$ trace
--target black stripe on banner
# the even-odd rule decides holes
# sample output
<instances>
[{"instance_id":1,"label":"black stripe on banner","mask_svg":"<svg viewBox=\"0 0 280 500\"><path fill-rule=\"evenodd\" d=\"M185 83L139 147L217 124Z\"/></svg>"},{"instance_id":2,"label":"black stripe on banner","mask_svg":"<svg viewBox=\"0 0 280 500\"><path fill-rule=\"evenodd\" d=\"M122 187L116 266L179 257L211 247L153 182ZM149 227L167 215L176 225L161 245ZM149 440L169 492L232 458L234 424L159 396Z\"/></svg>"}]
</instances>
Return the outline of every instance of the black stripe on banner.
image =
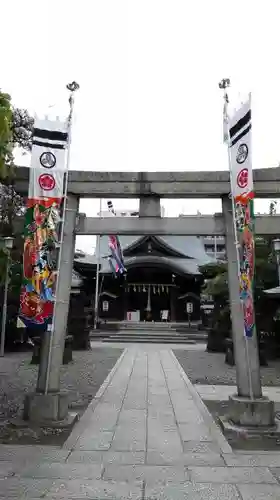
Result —
<instances>
[{"instance_id":1,"label":"black stripe on banner","mask_svg":"<svg viewBox=\"0 0 280 500\"><path fill-rule=\"evenodd\" d=\"M251 123L247 128L242 131L237 137L235 137L231 143L231 147L235 145L240 139L248 133L252 126Z\"/></svg>"},{"instance_id":2,"label":"black stripe on banner","mask_svg":"<svg viewBox=\"0 0 280 500\"><path fill-rule=\"evenodd\" d=\"M68 134L60 131L51 131L43 129L34 128L33 136L37 138L46 139L56 141L66 142L68 137Z\"/></svg>"},{"instance_id":3,"label":"black stripe on banner","mask_svg":"<svg viewBox=\"0 0 280 500\"><path fill-rule=\"evenodd\" d=\"M35 140L33 141L33 145L39 146L52 149L65 149L65 144L59 144L43 142Z\"/></svg>"},{"instance_id":4,"label":"black stripe on banner","mask_svg":"<svg viewBox=\"0 0 280 500\"><path fill-rule=\"evenodd\" d=\"M230 138L231 138L237 134L244 126L248 124L248 123L251 119L251 110L250 110L231 128L230 128L229 132Z\"/></svg>"}]
</instances>

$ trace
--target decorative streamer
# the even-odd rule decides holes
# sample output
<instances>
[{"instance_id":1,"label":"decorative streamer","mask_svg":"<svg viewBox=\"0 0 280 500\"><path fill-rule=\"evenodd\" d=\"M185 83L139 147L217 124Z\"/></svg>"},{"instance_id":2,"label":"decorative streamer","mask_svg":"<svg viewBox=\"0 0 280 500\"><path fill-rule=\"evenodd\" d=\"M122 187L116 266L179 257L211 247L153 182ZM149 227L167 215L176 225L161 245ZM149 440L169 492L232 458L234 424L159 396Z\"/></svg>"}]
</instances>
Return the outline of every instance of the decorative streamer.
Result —
<instances>
[{"instance_id":1,"label":"decorative streamer","mask_svg":"<svg viewBox=\"0 0 280 500\"><path fill-rule=\"evenodd\" d=\"M116 271L113 263L111 257L108 257L108 261L113 275L115 276L113 277L117 277ZM129 291L129 286L128 289Z\"/></svg>"},{"instance_id":2,"label":"decorative streamer","mask_svg":"<svg viewBox=\"0 0 280 500\"><path fill-rule=\"evenodd\" d=\"M52 319L55 297L55 291L57 275L56 262L58 243L57 227L61 220L60 211L64 186L64 177L66 166L66 151L68 138L67 123L45 119L46 120L36 120L34 128L28 198L26 205L24 236L23 267L23 280L20 301L20 309L19 316L26 326L30 327L34 326L44 328Z\"/></svg>"},{"instance_id":3,"label":"decorative streamer","mask_svg":"<svg viewBox=\"0 0 280 500\"><path fill-rule=\"evenodd\" d=\"M112 263L113 266L116 274L122 274L126 273L126 268L125 268L123 255L120 243L118 236L114 235L110 235L108 236L109 240L109 248L111 253L110 256ZM109 200L107 203L108 208L111 213L115 216L116 214L115 210L114 210L112 201Z\"/></svg>"}]
</instances>

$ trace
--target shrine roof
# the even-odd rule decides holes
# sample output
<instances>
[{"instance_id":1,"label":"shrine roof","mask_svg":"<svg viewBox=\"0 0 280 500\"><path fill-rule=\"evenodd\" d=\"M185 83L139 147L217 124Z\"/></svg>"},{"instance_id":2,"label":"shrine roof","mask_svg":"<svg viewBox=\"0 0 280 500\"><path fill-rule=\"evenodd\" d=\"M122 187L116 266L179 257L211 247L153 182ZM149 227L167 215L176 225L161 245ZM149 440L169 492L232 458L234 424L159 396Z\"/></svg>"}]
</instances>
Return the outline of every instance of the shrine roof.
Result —
<instances>
[{"instance_id":1,"label":"shrine roof","mask_svg":"<svg viewBox=\"0 0 280 500\"><path fill-rule=\"evenodd\" d=\"M125 254L128 249L132 247L137 248L137 242L141 243L145 236L120 236L120 242L124 255L125 267L135 267L143 265L156 266L165 266L179 273L196 275L200 274L199 267L200 266L213 261L213 259L206 254L202 238L194 236L155 236L159 243L164 246L167 252L165 256L149 254L141 255L133 255L126 256ZM100 255L101 273L108 274L112 273L107 257L109 255L108 240L108 236L101 236L100 241ZM89 269L90 267L94 268L97 264L97 256L96 255L88 255L74 259L77 264ZM175 251L178 256L173 256ZM168 250L170 250L170 256L168 256Z\"/></svg>"},{"instance_id":2,"label":"shrine roof","mask_svg":"<svg viewBox=\"0 0 280 500\"><path fill-rule=\"evenodd\" d=\"M145 256L136 256L125 258L124 259L125 266L128 268L135 267L165 267L170 268L171 271L176 272L180 274L199 275L199 263L194 259L189 259L179 258L160 256L150 255ZM106 274L111 274L112 272L108 260L104 259L101 265L101 273Z\"/></svg>"}]
</instances>

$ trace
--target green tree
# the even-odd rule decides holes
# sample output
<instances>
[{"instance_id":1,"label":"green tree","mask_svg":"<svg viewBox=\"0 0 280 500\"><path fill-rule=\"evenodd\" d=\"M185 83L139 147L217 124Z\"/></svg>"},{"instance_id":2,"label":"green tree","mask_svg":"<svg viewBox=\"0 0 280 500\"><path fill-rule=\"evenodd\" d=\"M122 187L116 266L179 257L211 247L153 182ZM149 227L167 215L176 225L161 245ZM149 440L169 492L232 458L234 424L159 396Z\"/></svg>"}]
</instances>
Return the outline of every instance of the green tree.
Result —
<instances>
[{"instance_id":1,"label":"green tree","mask_svg":"<svg viewBox=\"0 0 280 500\"><path fill-rule=\"evenodd\" d=\"M277 202L275 199L273 202L272 200L269 206L269 215L276 215L277 203Z\"/></svg>"},{"instance_id":2,"label":"green tree","mask_svg":"<svg viewBox=\"0 0 280 500\"><path fill-rule=\"evenodd\" d=\"M4 93L0 90L0 178L5 178L7 171L7 165L11 162L12 156L12 137L13 139L12 130L12 112L11 99L8 94Z\"/></svg>"},{"instance_id":3,"label":"green tree","mask_svg":"<svg viewBox=\"0 0 280 500\"><path fill-rule=\"evenodd\" d=\"M32 138L34 122L34 119L31 117L26 109L13 108L12 113L12 122L11 126L13 146L17 146L27 151L30 151L32 146Z\"/></svg>"},{"instance_id":4,"label":"green tree","mask_svg":"<svg viewBox=\"0 0 280 500\"><path fill-rule=\"evenodd\" d=\"M32 139L32 135L34 122L33 118L29 115L27 110L12 107L10 96L0 91L0 236L12 236L16 237L15 248L12 255L15 260L13 264L19 264L22 251L22 240L21 235L14 234L14 221L16 216L24 214L24 201L20 195L16 192L14 187L16 172L13 159L13 151L16 146L27 151L31 151ZM0 249L0 284L4 280L6 264L6 256L4 251Z\"/></svg>"},{"instance_id":5,"label":"green tree","mask_svg":"<svg viewBox=\"0 0 280 500\"><path fill-rule=\"evenodd\" d=\"M1 178L0 187L0 236L13 236L13 224L15 217L23 213L24 202L21 196L15 191L14 186L16 172L16 168L13 164L13 150L16 146L24 150L29 151L31 150L32 142L32 136L34 120L25 109L14 108L10 107L10 113L9 134L6 136L7 142L5 159L3 156L4 165L3 170L6 174Z\"/></svg>"},{"instance_id":6,"label":"green tree","mask_svg":"<svg viewBox=\"0 0 280 500\"><path fill-rule=\"evenodd\" d=\"M268 330L269 332L272 327L274 313L275 313L276 304L264 294L264 290L271 288L277 285L277 273L276 262L272 247L272 242L269 238L257 237L255 243L255 267L254 290L254 296L257 331ZM230 333L231 326L230 315L229 301L228 278L227 265L223 263L219 264L208 264L199 268L205 279L205 283L203 289L203 294L212 297L214 305L213 318L213 328L223 330L225 335Z\"/></svg>"},{"instance_id":7,"label":"green tree","mask_svg":"<svg viewBox=\"0 0 280 500\"><path fill-rule=\"evenodd\" d=\"M16 324L17 315L19 304L19 297L22 275L22 260L23 240L21 234L15 234L14 229L14 221L17 216L24 214L24 201L20 195L16 192L14 187L17 168L14 164L13 152L15 147L28 151L31 150L34 120L29 115L27 111L12 106L10 96L0 91L0 237L12 236L15 238L14 247L11 253L10 278L8 302L7 329L6 343L11 347L14 346L19 334ZM0 285L4 284L7 266L7 255L5 250L0 249ZM1 312L3 288L3 285L0 289L0 312Z\"/></svg>"}]
</instances>

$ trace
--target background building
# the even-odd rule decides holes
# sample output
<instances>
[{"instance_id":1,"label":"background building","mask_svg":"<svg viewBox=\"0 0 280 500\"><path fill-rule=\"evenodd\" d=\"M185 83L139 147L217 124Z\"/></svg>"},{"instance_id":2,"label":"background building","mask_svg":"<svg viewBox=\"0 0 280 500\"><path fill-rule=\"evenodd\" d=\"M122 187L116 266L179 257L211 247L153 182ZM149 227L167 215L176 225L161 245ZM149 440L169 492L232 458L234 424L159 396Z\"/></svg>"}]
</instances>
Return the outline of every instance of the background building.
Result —
<instances>
[{"instance_id":1,"label":"background building","mask_svg":"<svg viewBox=\"0 0 280 500\"><path fill-rule=\"evenodd\" d=\"M115 210L115 215L118 217L139 217L139 211L135 210L127 209L116 210L118 209ZM114 215L108 210L101 210L101 212L98 212L97 216L104 217L111 217ZM164 217L165 215L165 210L163 206L161 206L161 217Z\"/></svg>"},{"instance_id":2,"label":"background building","mask_svg":"<svg viewBox=\"0 0 280 500\"><path fill-rule=\"evenodd\" d=\"M206 252L208 256L216 260L225 260L226 258L226 248L225 237L223 236L216 236L211 235L207 236L201 237ZM180 219L181 218L190 217L194 218L194 215L179 214ZM198 220L200 215L202 215L199 211L197 214Z\"/></svg>"},{"instance_id":3,"label":"background building","mask_svg":"<svg viewBox=\"0 0 280 500\"><path fill-rule=\"evenodd\" d=\"M202 238L205 250L205 251L209 256L214 258L216 260L225 260L226 258L226 248L225 237L223 236L207 236Z\"/></svg>"}]
</instances>

